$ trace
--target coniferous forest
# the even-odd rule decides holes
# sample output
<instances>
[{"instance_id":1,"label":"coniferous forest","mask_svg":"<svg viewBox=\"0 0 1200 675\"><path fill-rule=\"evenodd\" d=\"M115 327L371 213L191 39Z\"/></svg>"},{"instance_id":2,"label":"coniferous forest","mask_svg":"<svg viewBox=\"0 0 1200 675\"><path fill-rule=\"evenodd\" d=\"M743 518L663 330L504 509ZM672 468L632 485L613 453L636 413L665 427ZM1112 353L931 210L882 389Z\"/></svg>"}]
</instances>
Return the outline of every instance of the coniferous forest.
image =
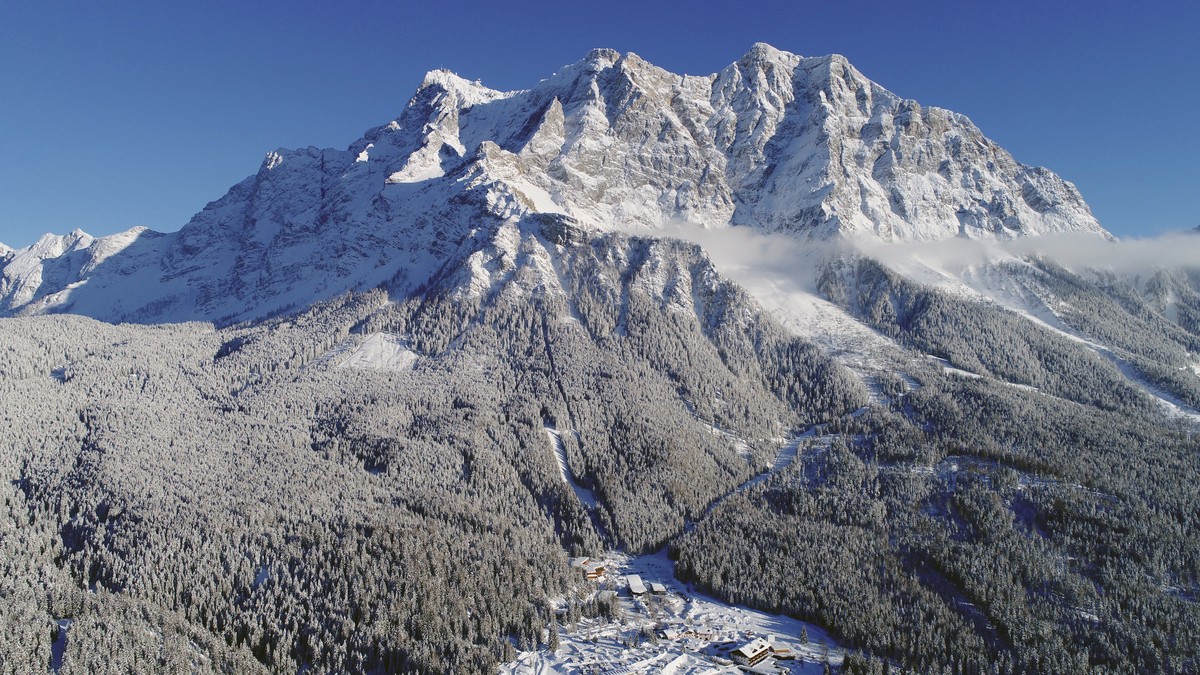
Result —
<instances>
[{"instance_id":1,"label":"coniferous forest","mask_svg":"<svg viewBox=\"0 0 1200 675\"><path fill-rule=\"evenodd\" d=\"M517 653L552 641L556 603L577 598L586 612L602 612L566 558L617 549L633 553L668 548L679 577L726 600L814 621L851 649L845 672L1014 673L1183 673L1200 671L1200 446L1188 421L1167 416L1122 368L1192 403L1197 379L1173 366L1197 351L1197 325L1186 311L1169 323L1155 304L1155 288L1196 299L1191 279L1166 276L1136 289L1116 279L1087 280L1044 261L1028 270L1029 283L1071 300L1070 325L1122 351L1110 358L999 307L922 287L865 258L832 264L821 277L821 293L897 345L895 371L865 378L786 330L737 286L721 278L698 246L614 235L557 246L529 233L516 260L502 261L503 279L481 294L452 269L414 295L357 292L290 314L247 324L112 325L70 315L0 319L0 493L0 672L355 672L490 673ZM342 368L344 355L378 332L397 337L414 356L410 368ZM815 427L790 466L744 492L734 489L771 466L781 439ZM572 479L596 498L593 509L564 480L546 431L558 432ZM971 377L941 368L925 355L939 357Z\"/></svg>"}]
</instances>

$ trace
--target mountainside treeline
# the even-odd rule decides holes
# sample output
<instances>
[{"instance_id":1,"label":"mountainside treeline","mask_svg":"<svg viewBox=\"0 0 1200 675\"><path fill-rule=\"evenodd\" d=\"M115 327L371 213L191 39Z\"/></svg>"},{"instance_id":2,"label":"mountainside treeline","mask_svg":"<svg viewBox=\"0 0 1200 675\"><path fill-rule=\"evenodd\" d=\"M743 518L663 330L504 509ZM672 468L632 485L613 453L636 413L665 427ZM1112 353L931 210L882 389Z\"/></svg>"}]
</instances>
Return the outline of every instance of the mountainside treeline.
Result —
<instances>
[{"instance_id":1,"label":"mountainside treeline","mask_svg":"<svg viewBox=\"0 0 1200 675\"><path fill-rule=\"evenodd\" d=\"M900 343L969 371L945 371L931 363L913 370L912 388L898 380L884 385L891 402L825 427L825 434L801 448L797 463L751 490L724 501L694 530L672 540L678 575L727 599L825 624L844 643L861 650L847 659L846 672L885 672L896 665L915 672L1016 673L1188 673L1200 668L1200 493L1200 446L1190 422L1165 418L1105 357L1004 309L950 295L907 281L870 259L836 266L821 279L828 296ZM1187 355L1187 337L1174 330L1134 348L1145 354L1176 339L1179 359ZM1078 307L1102 307L1112 300L1091 290L1074 299Z\"/></svg>"},{"instance_id":2,"label":"mountainside treeline","mask_svg":"<svg viewBox=\"0 0 1200 675\"><path fill-rule=\"evenodd\" d=\"M297 315L217 330L208 325L111 326L71 316L5 320L0 366L5 421L2 619L16 628L0 637L0 672L89 672L190 670L221 672L491 672L519 650L546 644L558 601L583 612L605 612L566 564L566 556L616 548L649 552L669 541L679 575L727 599L819 622L852 649L844 670L994 673L1190 672L1200 643L1197 446L1187 429L1164 418L1113 362L1009 312L927 289L861 259L826 275L828 296L914 352L907 372L876 382L890 404L870 406L864 385L810 344L788 335L739 288L720 278L699 248L679 242L612 235L559 247L533 229L515 225L509 247L483 246L416 296L391 300L383 290L345 296ZM412 366L397 369L339 368L348 354L382 331L411 351ZM707 506L768 467L787 434L824 424L793 465L757 486ZM946 373L920 355L933 354L977 376ZM561 467L550 434L562 441Z\"/></svg>"},{"instance_id":3,"label":"mountainside treeline","mask_svg":"<svg viewBox=\"0 0 1200 675\"><path fill-rule=\"evenodd\" d=\"M838 432L809 444L795 465L753 490L726 501L695 530L672 544L678 574L725 598L818 622L866 655L847 662L847 672L882 672L886 661L917 672L1019 673L1136 672L1188 673L1200 666L1200 610L1197 606L1200 574L1200 497L1194 480L1200 470L1197 442L1182 428L1023 392L986 380L926 375L923 387L838 427Z\"/></svg>"},{"instance_id":4,"label":"mountainside treeline","mask_svg":"<svg viewBox=\"0 0 1200 675\"><path fill-rule=\"evenodd\" d=\"M550 254L536 235L526 235L519 255L491 294L471 295L471 278L452 271L425 295L392 304L381 291L347 297L288 318L217 331L201 323L159 327L109 326L73 316L4 320L0 388L4 406L5 548L4 622L22 627L4 636L0 671L110 672L185 669L206 671L493 672L498 662L544 641L553 599L572 595L579 583L566 564L567 553L654 549L717 498L770 463L777 440L792 428L835 418L867 401L861 384L810 346L785 334L736 288L720 280L696 246L613 236ZM418 357L410 370L358 370L322 356L379 329L403 335ZM580 501L561 475L545 428L560 431L571 476L598 499L594 510Z\"/></svg>"}]
</instances>

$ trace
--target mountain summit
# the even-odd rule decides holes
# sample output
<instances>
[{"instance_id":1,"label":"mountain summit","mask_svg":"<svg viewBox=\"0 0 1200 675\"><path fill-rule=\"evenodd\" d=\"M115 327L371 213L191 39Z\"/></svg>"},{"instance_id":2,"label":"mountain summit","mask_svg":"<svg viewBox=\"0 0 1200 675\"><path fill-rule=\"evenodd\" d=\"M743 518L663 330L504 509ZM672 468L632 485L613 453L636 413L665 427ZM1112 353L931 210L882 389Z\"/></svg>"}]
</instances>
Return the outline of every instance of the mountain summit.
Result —
<instances>
[{"instance_id":1,"label":"mountain summit","mask_svg":"<svg viewBox=\"0 0 1200 675\"><path fill-rule=\"evenodd\" d=\"M811 239L867 237L880 240L999 239L1056 232L1089 232L1106 236L1074 186L1045 169L1021 165L961 115L900 98L863 76L841 56L803 57L760 43L721 72L706 76L673 75L633 54L599 48L526 91L498 92L444 70L430 71L398 119L370 130L343 151L308 148L270 152L257 172L208 205L178 232L167 234L138 229L94 240L82 233L49 238L0 258L0 314L75 312L111 321L157 322L198 319L229 323L302 307L345 291L384 285L404 293L422 286L453 258L471 255L505 222L558 220L582 231L656 229L669 222L708 227L749 227Z\"/></svg>"}]
</instances>

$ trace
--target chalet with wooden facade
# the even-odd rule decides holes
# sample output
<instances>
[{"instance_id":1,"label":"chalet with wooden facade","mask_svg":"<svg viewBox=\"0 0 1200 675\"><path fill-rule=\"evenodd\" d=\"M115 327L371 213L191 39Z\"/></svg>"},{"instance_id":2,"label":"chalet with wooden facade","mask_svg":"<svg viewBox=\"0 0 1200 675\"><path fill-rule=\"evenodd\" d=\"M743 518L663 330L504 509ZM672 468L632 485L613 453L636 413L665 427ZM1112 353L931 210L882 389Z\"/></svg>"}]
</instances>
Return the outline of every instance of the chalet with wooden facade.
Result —
<instances>
[{"instance_id":1,"label":"chalet with wooden facade","mask_svg":"<svg viewBox=\"0 0 1200 675\"><path fill-rule=\"evenodd\" d=\"M585 556L569 558L569 563L572 568L580 571L585 579L590 580L598 579L604 575L606 571L606 563L600 560L595 560Z\"/></svg>"},{"instance_id":2,"label":"chalet with wooden facade","mask_svg":"<svg viewBox=\"0 0 1200 675\"><path fill-rule=\"evenodd\" d=\"M771 648L767 641L761 638L757 638L735 649L729 653L730 659L741 665L748 666L754 666L762 662L771 655Z\"/></svg>"}]
</instances>

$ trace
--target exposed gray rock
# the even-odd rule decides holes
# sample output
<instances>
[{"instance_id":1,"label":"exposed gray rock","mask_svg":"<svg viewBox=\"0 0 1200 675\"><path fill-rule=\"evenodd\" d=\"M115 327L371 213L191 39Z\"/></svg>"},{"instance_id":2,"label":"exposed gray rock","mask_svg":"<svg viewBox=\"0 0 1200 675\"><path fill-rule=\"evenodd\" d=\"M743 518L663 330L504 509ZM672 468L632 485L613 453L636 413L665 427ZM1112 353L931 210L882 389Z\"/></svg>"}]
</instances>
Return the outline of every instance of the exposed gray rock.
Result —
<instances>
[{"instance_id":1,"label":"exposed gray rock","mask_svg":"<svg viewBox=\"0 0 1200 675\"><path fill-rule=\"evenodd\" d=\"M885 240L996 239L1054 232L1103 232L1074 186L1046 170L1021 164L987 138L964 116L899 98L858 73L842 56L806 58L759 44L720 73L701 77L672 74L632 54L598 49L527 91L498 92L445 71L430 72L398 119L369 131L345 151L308 148L270 152L258 172L206 207L178 232L164 235L140 229L94 240L81 232L44 238L32 247L0 254L0 312L7 315L70 311L113 321L245 320L304 307L346 291L387 285L400 295L419 287L455 256L465 257L486 244L502 225L536 213L565 215L582 231L653 229L678 220L707 227L742 226L789 233L803 239L866 236Z\"/></svg>"}]
</instances>

